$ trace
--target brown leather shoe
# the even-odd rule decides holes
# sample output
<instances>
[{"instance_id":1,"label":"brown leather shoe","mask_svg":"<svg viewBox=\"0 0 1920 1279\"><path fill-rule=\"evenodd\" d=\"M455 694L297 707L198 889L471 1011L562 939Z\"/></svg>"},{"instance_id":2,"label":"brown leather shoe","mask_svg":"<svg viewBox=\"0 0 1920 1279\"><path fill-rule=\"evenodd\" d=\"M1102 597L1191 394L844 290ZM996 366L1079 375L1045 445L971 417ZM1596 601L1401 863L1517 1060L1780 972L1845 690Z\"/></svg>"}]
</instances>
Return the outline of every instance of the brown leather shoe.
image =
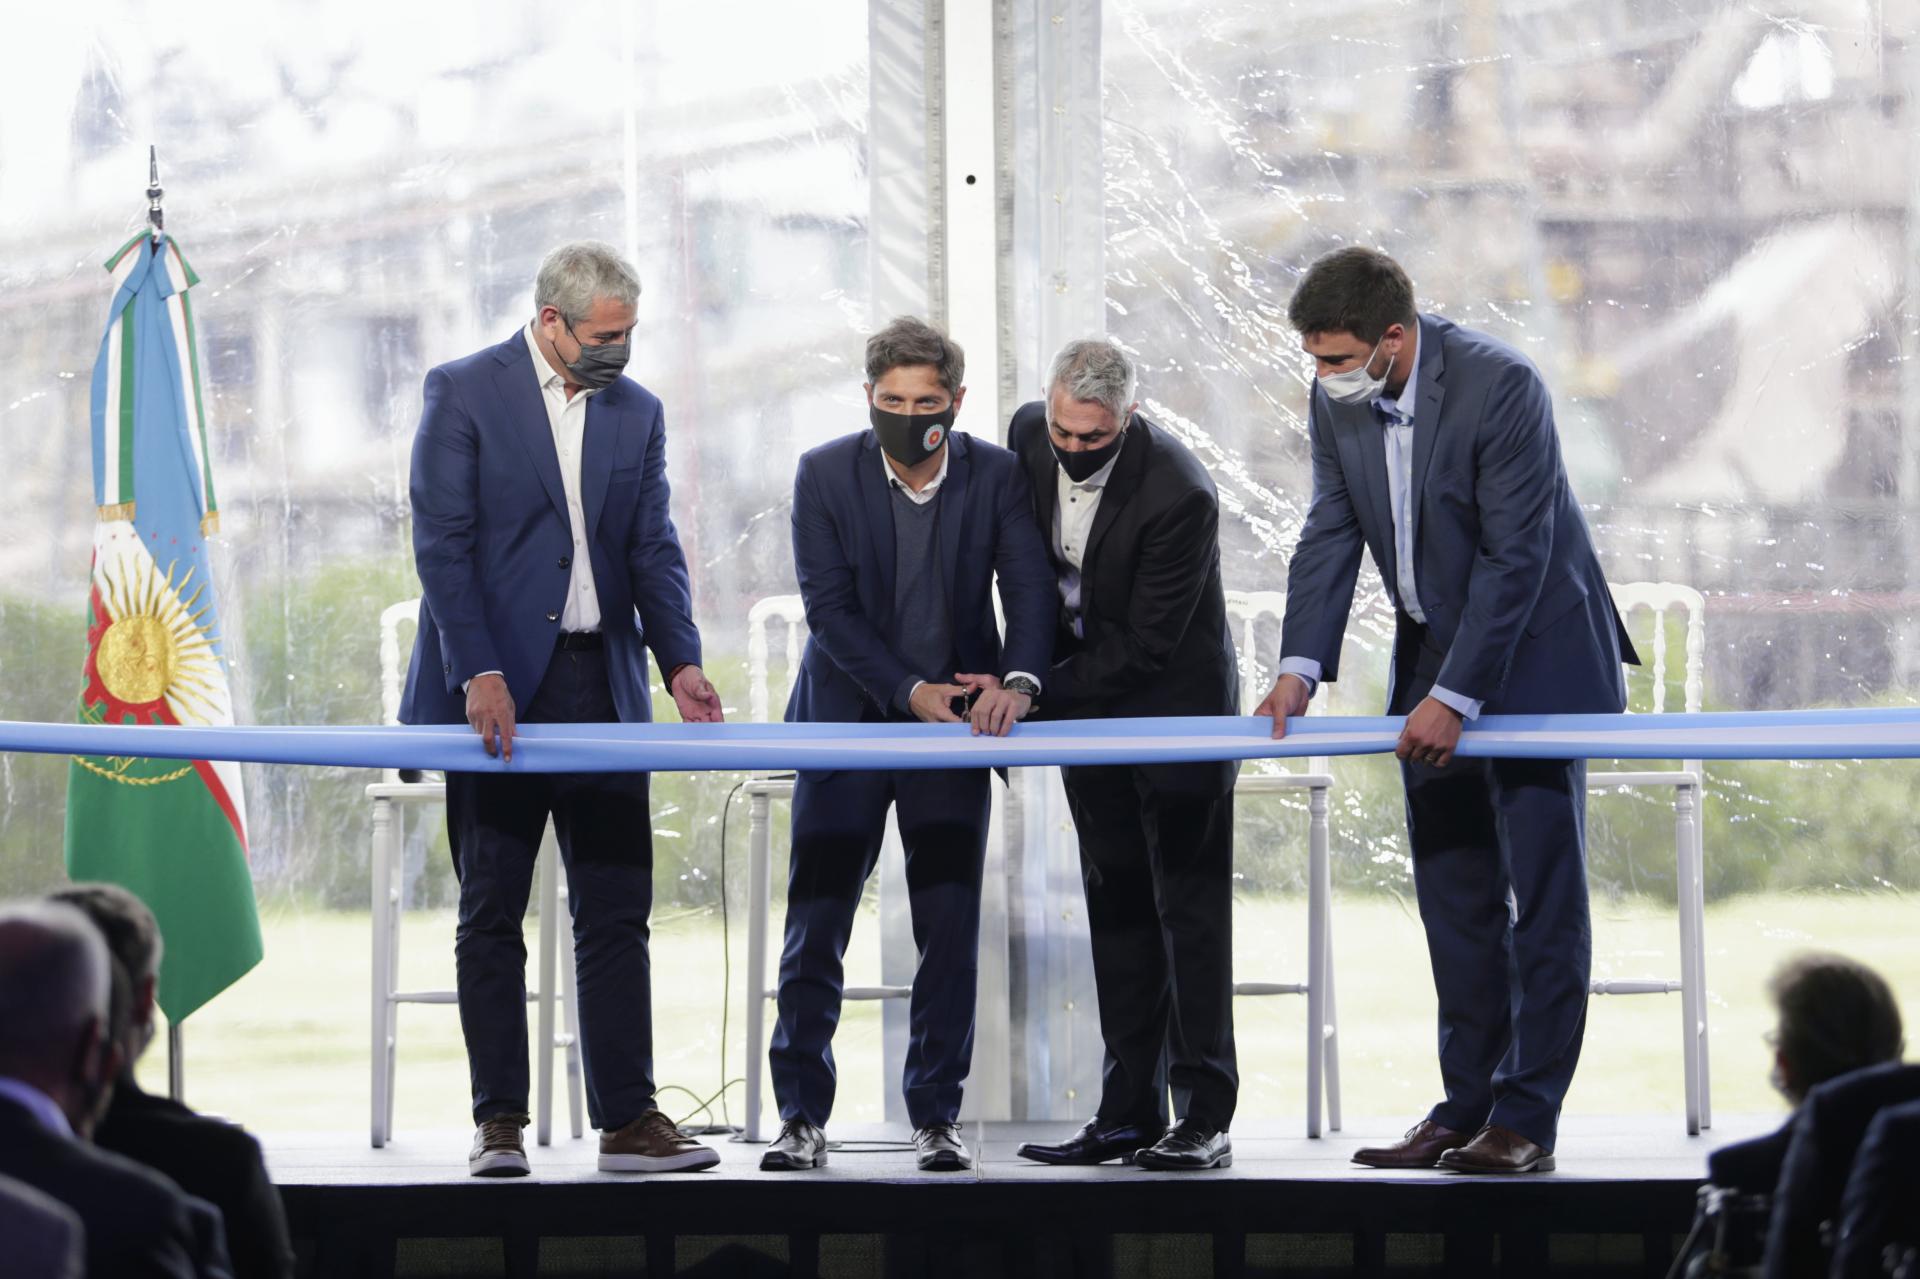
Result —
<instances>
[{"instance_id":1,"label":"brown leather shoe","mask_svg":"<svg viewBox=\"0 0 1920 1279\"><path fill-rule=\"evenodd\" d=\"M1496 1125L1488 1125L1463 1146L1440 1155L1439 1165L1444 1169L1461 1173L1504 1174L1554 1171L1556 1163L1552 1153L1512 1130Z\"/></svg>"},{"instance_id":2,"label":"brown leather shoe","mask_svg":"<svg viewBox=\"0 0 1920 1279\"><path fill-rule=\"evenodd\" d=\"M658 1172L691 1171L712 1167L721 1161L718 1152L680 1133L669 1118L656 1109L650 1109L639 1118L616 1132L603 1132L599 1139L598 1170L604 1172Z\"/></svg>"},{"instance_id":3,"label":"brown leather shoe","mask_svg":"<svg viewBox=\"0 0 1920 1279\"><path fill-rule=\"evenodd\" d=\"M1469 1134L1448 1129L1429 1119L1423 1119L1407 1131L1402 1140L1387 1146L1363 1148L1352 1156L1353 1162L1377 1168L1392 1169L1418 1169L1432 1167L1439 1163L1445 1152L1464 1146L1472 1139Z\"/></svg>"}]
</instances>

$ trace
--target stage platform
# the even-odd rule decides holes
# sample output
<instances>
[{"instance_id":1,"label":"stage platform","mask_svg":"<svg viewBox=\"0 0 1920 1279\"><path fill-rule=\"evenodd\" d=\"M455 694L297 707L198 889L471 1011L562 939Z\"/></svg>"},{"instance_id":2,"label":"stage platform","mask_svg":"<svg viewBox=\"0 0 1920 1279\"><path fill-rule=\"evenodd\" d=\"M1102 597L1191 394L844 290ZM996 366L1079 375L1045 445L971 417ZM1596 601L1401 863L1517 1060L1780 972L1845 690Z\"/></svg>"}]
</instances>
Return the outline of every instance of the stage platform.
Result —
<instances>
[{"instance_id":1,"label":"stage platform","mask_svg":"<svg viewBox=\"0 0 1920 1279\"><path fill-rule=\"evenodd\" d=\"M597 1173L593 1139L530 1147L532 1177L488 1182L464 1173L470 1131L402 1132L382 1151L348 1134L266 1136L264 1142L308 1275L1102 1275L1662 1275L1688 1224L1709 1149L1769 1129L1778 1118L1720 1118L1710 1134L1688 1139L1676 1115L1565 1121L1556 1173L1501 1179L1366 1170L1348 1161L1353 1148L1395 1137L1408 1121L1349 1121L1347 1131L1308 1141L1292 1123L1250 1123L1234 1130L1235 1166L1206 1174L1158 1174L1115 1165L1091 1169L1052 1169L1016 1158L1019 1141L1064 1135L1073 1124L967 1124L977 1167L963 1175L916 1171L903 1128L851 1127L831 1133L841 1145L817 1173L766 1174L757 1169L760 1147L710 1138L723 1155L718 1169L689 1175L619 1176Z\"/></svg>"}]
</instances>

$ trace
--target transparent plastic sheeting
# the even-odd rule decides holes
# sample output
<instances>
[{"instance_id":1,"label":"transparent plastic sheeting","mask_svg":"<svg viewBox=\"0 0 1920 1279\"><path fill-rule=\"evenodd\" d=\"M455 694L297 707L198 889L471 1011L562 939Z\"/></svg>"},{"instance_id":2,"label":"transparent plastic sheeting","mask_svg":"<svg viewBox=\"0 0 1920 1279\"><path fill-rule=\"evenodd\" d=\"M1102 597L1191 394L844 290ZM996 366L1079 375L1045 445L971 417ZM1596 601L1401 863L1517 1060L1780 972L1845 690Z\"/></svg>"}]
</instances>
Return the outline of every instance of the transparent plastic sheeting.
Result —
<instances>
[{"instance_id":1,"label":"transparent plastic sheeting","mask_svg":"<svg viewBox=\"0 0 1920 1279\"><path fill-rule=\"evenodd\" d=\"M1168 763L1371 754L1393 751L1404 721L1396 717L1328 717L1295 720L1284 740L1271 738L1271 721L1262 717L1180 717L1091 720L1018 725L1008 737L974 736L966 725L744 724L522 725L511 761L488 758L471 729L461 725L381 727L237 727L113 726L0 722L0 750L350 767L522 772L829 770ZM1920 708L1653 715L1484 716L1462 732L1458 753L1467 757L1748 760L1920 758Z\"/></svg>"}]
</instances>

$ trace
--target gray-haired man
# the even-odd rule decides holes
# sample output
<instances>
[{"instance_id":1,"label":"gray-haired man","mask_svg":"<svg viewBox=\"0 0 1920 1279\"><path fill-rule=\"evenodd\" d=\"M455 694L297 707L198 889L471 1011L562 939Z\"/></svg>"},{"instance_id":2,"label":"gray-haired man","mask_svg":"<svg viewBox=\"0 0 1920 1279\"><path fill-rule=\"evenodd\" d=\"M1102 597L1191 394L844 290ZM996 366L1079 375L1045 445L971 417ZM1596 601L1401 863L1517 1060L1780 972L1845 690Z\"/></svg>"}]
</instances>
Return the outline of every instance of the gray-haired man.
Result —
<instances>
[{"instance_id":1,"label":"gray-haired man","mask_svg":"<svg viewBox=\"0 0 1920 1279\"><path fill-rule=\"evenodd\" d=\"M448 839L460 890L455 972L478 1130L468 1161L474 1176L525 1175L529 1169L519 1130L529 1121L523 922L542 833L551 816L570 883L587 1106L600 1137L600 1171L676 1171L713 1166L718 1153L683 1136L654 1103L648 944L652 865L648 777L645 773L537 774L480 770L496 752L511 758L516 722L643 722L652 719L645 652L650 648L683 721L717 722L721 704L703 673L685 560L669 512L662 402L623 374L636 321L637 275L610 247L590 241L562 245L547 256L535 282L535 317L502 343L428 372L410 472L415 556L423 591L417 638L399 716L406 723L468 723L477 733L473 771L449 771L446 781Z\"/></svg>"},{"instance_id":2,"label":"gray-haired man","mask_svg":"<svg viewBox=\"0 0 1920 1279\"><path fill-rule=\"evenodd\" d=\"M1232 763L1064 768L1062 774L1079 837L1106 1061L1100 1102L1093 1119L1066 1143L1022 1145L1024 1157L1055 1164L1101 1163L1114 1157L1164 1169L1212 1169L1232 1162L1227 1132L1238 1096L1231 1002ZM1219 558L1217 495L1207 472L1187 449L1137 410L1133 365L1117 345L1089 339L1069 344L1053 361L1046 401L1026 404L1013 417L1008 439L1031 479L1040 526L1051 547L1060 605L1044 713L1055 718L1234 714L1237 702L1236 664L1227 624Z\"/></svg>"}]
</instances>

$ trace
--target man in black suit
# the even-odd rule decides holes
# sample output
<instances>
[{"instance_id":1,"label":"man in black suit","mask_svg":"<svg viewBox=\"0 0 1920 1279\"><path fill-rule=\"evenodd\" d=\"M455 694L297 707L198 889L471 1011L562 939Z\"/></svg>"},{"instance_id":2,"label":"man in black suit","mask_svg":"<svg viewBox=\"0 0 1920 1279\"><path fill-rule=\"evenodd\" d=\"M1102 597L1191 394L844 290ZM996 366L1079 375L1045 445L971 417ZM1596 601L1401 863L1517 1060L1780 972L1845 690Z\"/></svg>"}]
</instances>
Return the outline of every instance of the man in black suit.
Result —
<instances>
[{"instance_id":1,"label":"man in black suit","mask_svg":"<svg viewBox=\"0 0 1920 1279\"><path fill-rule=\"evenodd\" d=\"M1868 1129L1881 1111L1920 1100L1920 1066L1895 1061L1855 1071L1814 1088L1799 1108L1775 1193L1765 1253L1765 1279L1795 1279L1799 1276L1828 1273L1829 1253L1822 1236L1822 1227L1837 1221L1848 1179Z\"/></svg>"},{"instance_id":2,"label":"man in black suit","mask_svg":"<svg viewBox=\"0 0 1920 1279\"><path fill-rule=\"evenodd\" d=\"M1063 1144L1023 1144L1021 1156L1051 1164L1090 1164L1118 1158L1156 1169L1206 1169L1231 1164L1229 1130L1237 1095L1231 968L1232 762L1169 765L1065 767L1062 774L1080 845L1105 1058L1101 1098L1093 1119ZM1040 709L1050 718L1229 715L1237 710L1237 678L1219 565L1217 494L1207 472L1185 447L1136 410L1134 366L1118 347L1101 339L1070 343L1053 361L1046 401L1024 405L1013 417L1008 439L1031 479L1040 527L1049 542L1061 600L1053 661Z\"/></svg>"},{"instance_id":3,"label":"man in black suit","mask_svg":"<svg viewBox=\"0 0 1920 1279\"><path fill-rule=\"evenodd\" d=\"M205 1246L196 1236L192 1202L168 1179L127 1159L92 1148L84 1139L118 1067L118 1051L107 1033L111 963L100 936L82 914L65 905L40 903L0 907L0 1173L26 1183L70 1207L84 1223L89 1273L119 1279L185 1279L225 1272L223 1249L216 1268L199 1263Z\"/></svg>"},{"instance_id":4,"label":"man in black suit","mask_svg":"<svg viewBox=\"0 0 1920 1279\"><path fill-rule=\"evenodd\" d=\"M118 885L85 882L54 892L50 900L73 906L87 916L107 942L110 958L125 976L131 994L123 1016L118 1008L111 1031L125 1061L108 1107L92 1136L96 1145L163 1173L189 1194L215 1205L224 1217L228 1250L237 1279L282 1279L293 1274L295 1261L282 1201L267 1172L258 1142L238 1125L200 1115L171 1099L147 1094L136 1084L134 1065L152 1041L162 940L153 914L140 899Z\"/></svg>"}]
</instances>

